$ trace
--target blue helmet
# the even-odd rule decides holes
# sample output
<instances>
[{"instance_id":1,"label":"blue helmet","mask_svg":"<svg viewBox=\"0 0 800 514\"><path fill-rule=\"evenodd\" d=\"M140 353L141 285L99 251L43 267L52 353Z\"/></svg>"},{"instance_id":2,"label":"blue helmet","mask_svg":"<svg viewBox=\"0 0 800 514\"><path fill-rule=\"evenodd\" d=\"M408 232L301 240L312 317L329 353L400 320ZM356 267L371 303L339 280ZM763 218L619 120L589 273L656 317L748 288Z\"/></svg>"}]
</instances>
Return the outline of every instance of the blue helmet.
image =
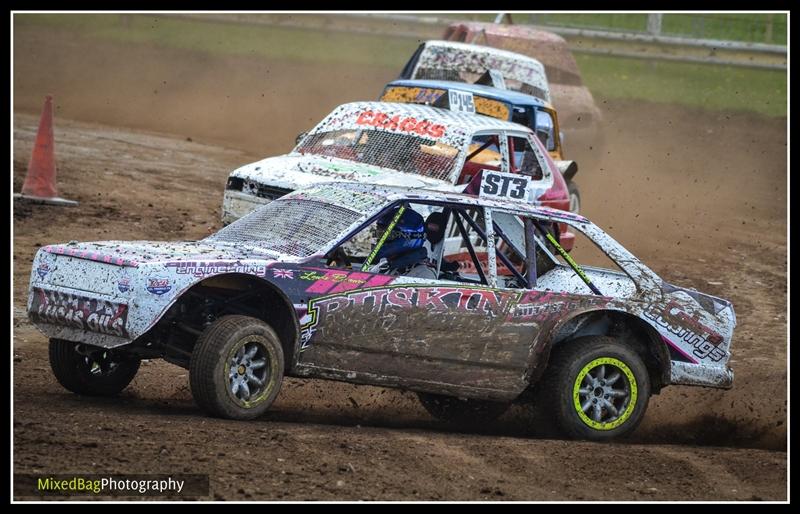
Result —
<instances>
[{"instance_id":1,"label":"blue helmet","mask_svg":"<svg viewBox=\"0 0 800 514\"><path fill-rule=\"evenodd\" d=\"M420 248L424 245L425 238L424 219L419 213L407 207L400 219L389 234L383 245L376 256L377 259L385 258L390 261L397 257L410 251ZM378 220L377 225L382 235L384 229L389 226L399 207L388 213Z\"/></svg>"}]
</instances>

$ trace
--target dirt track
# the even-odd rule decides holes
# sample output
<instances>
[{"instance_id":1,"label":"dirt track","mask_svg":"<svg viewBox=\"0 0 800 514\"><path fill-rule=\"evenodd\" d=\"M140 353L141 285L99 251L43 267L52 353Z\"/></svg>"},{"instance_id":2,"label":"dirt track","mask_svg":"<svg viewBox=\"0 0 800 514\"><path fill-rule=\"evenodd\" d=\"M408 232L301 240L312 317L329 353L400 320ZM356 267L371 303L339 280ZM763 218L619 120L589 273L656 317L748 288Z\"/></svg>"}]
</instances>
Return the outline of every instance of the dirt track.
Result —
<instances>
[{"instance_id":1,"label":"dirt track","mask_svg":"<svg viewBox=\"0 0 800 514\"><path fill-rule=\"evenodd\" d=\"M268 143L259 143L263 112L247 113L253 100L245 95L227 101L236 120L190 105L210 105L225 86L219 63L180 52L102 49L80 56L89 63L107 58L104 84L77 84L63 78L39 85L34 71L46 60L56 77L78 59L80 47L60 46L56 34L51 52L42 52L15 67L16 111L36 112L45 88L57 95L56 141L61 195L82 202L77 209L14 205L14 472L194 472L210 474L214 499L345 499L560 500L564 499L713 500L786 499L787 472L786 451L786 121L733 113L704 113L671 106L618 102L603 105L608 120L607 143L601 154L574 156L595 166L582 168L577 177L584 196L584 212L668 280L733 300L739 322L733 344L734 390L726 391L674 387L653 398L643 424L628 441L605 445L554 440L539 431L533 414L516 407L482 433L455 431L431 419L410 393L319 381L289 380L269 414L250 424L204 418L192 403L186 371L160 361L147 364L119 400L80 399L59 387L48 368L45 338L27 323L24 310L31 259L38 246L75 239L197 239L218 228L222 187L232 167L288 148L295 135L339 101L375 97L387 70L361 70L353 90L335 82L323 102L309 102L309 85L293 91L288 78L277 81L263 110L270 114ZM145 81L163 79L180 89L180 76L191 77L195 64L211 75L191 96L144 102ZM14 123L14 188L21 188L38 117L17 113ZM123 111L84 110L74 105L90 105L93 94L114 104L119 96L131 99ZM124 76L121 63L133 60L147 58L152 77ZM32 42L21 37L14 52L23 52ZM177 137L121 127L175 132ZM169 115L182 109L187 113L182 122ZM282 70L295 77L311 69ZM236 78L246 88L253 74ZM68 121L62 112L92 123ZM214 141L237 151L196 141ZM240 60L223 69L242 69Z\"/></svg>"}]
</instances>

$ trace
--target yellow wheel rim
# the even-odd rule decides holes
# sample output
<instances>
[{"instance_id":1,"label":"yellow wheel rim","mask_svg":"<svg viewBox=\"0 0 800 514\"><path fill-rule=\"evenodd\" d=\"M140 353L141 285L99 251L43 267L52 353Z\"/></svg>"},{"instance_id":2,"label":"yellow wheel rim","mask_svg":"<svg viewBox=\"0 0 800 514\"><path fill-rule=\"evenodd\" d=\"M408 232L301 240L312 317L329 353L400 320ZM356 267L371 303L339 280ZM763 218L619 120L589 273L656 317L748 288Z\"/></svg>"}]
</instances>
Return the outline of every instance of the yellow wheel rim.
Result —
<instances>
[{"instance_id":1,"label":"yellow wheel rim","mask_svg":"<svg viewBox=\"0 0 800 514\"><path fill-rule=\"evenodd\" d=\"M578 373L573 386L573 406L580 419L588 426L596 430L611 430L618 427L627 421L634 411L638 395L637 382L631 369L621 360L611 357L602 357L593 360L586 364Z\"/></svg>"}]
</instances>

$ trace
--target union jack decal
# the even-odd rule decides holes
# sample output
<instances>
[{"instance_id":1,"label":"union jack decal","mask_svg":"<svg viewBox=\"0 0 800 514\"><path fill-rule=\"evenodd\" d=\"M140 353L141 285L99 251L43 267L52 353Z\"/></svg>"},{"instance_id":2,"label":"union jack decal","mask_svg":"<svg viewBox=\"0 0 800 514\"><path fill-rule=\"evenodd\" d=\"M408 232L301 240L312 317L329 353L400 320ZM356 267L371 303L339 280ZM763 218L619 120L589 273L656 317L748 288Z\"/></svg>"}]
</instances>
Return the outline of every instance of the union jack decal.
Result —
<instances>
[{"instance_id":1,"label":"union jack decal","mask_svg":"<svg viewBox=\"0 0 800 514\"><path fill-rule=\"evenodd\" d=\"M275 269L274 268L273 273L274 278L281 278L292 279L294 278L293 274L293 270L279 269Z\"/></svg>"}]
</instances>

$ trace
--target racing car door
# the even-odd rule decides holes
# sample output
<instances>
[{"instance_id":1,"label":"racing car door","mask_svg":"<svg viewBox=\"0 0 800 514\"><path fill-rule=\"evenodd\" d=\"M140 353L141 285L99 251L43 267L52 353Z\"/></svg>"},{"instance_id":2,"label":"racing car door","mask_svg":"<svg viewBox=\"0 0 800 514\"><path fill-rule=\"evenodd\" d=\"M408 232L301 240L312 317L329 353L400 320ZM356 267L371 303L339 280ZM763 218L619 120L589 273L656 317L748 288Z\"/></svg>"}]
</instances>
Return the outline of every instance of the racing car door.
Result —
<instances>
[{"instance_id":1,"label":"racing car door","mask_svg":"<svg viewBox=\"0 0 800 514\"><path fill-rule=\"evenodd\" d=\"M536 201L553 185L553 172L543 147L533 134L527 133L509 133L508 140L509 155L511 163L510 168L511 172L525 175L531 179L535 193L531 198L531 202Z\"/></svg>"},{"instance_id":2,"label":"racing car door","mask_svg":"<svg viewBox=\"0 0 800 514\"><path fill-rule=\"evenodd\" d=\"M522 325L510 326L505 323L521 293L497 287L491 250L488 255L488 267L475 259L480 272L474 277L457 273L428 279L392 275L374 269L356 272L336 271L347 276L332 291L308 301L309 322L302 327L307 341L298 357L298 369L303 374L342 379L353 382L402 386L424 391L499 399L512 399L522 389L521 374L529 346L518 344L522 340L530 340L528 327ZM433 212L447 212L448 223L456 223L468 239L477 235L489 241L486 247L492 250L494 246L491 220L481 208L450 205ZM421 211L421 206L410 203L409 208Z\"/></svg>"}]
</instances>

